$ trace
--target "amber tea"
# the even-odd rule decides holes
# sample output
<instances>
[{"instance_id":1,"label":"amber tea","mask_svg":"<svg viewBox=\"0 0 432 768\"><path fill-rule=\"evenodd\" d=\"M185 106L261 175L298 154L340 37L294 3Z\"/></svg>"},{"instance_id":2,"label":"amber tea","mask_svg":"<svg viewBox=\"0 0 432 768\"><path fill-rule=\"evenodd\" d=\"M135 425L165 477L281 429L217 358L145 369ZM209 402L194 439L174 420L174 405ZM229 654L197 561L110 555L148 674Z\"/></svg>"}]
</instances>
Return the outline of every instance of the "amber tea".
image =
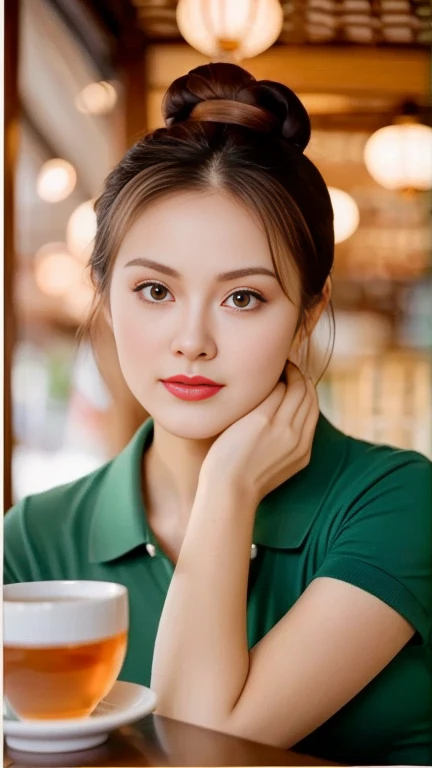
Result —
<instances>
[{"instance_id":1,"label":"amber tea","mask_svg":"<svg viewBox=\"0 0 432 768\"><path fill-rule=\"evenodd\" d=\"M34 582L30 584L17 584L4 587L4 689L10 705L21 719L62 719L88 716L112 687L122 667L127 647L128 612L126 587L104 582L78 582Z\"/></svg>"}]
</instances>

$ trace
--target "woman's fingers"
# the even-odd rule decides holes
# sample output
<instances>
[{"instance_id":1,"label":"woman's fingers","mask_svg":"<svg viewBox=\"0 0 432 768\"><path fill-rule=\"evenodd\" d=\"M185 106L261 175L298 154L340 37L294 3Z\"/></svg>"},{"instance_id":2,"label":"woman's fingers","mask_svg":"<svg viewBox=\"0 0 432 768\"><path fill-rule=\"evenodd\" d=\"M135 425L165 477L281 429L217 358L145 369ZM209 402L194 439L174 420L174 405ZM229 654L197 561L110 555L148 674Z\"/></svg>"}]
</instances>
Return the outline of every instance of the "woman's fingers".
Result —
<instances>
[{"instance_id":1,"label":"woman's fingers","mask_svg":"<svg viewBox=\"0 0 432 768\"><path fill-rule=\"evenodd\" d=\"M279 382L267 398L256 408L256 412L264 417L266 421L275 423L277 421L284 428L289 427L294 431L300 431L305 423L307 416L313 405L313 399L317 400L316 392L313 383L303 375L297 366L288 361L286 368L287 384Z\"/></svg>"},{"instance_id":2,"label":"woman's fingers","mask_svg":"<svg viewBox=\"0 0 432 768\"><path fill-rule=\"evenodd\" d=\"M300 453L308 454L312 443L319 415L319 404L316 389L311 379L305 376L295 365L289 363L287 371L288 386L285 398L278 411L276 419L281 420L282 427L289 427L293 436L297 437Z\"/></svg>"},{"instance_id":3,"label":"woman's fingers","mask_svg":"<svg viewBox=\"0 0 432 768\"><path fill-rule=\"evenodd\" d=\"M298 447L301 455L305 455L310 456L310 453L320 411L318 397L313 382L308 379L306 383L308 393L305 397L293 420L292 425L294 431L299 437Z\"/></svg>"},{"instance_id":4,"label":"woman's fingers","mask_svg":"<svg viewBox=\"0 0 432 768\"><path fill-rule=\"evenodd\" d=\"M286 368L287 383L285 396L280 406L277 414L277 418L282 420L286 424L292 424L305 399L308 395L308 390L304 376L296 366L288 361Z\"/></svg>"},{"instance_id":5,"label":"woman's fingers","mask_svg":"<svg viewBox=\"0 0 432 768\"><path fill-rule=\"evenodd\" d=\"M284 398L286 390L286 385L279 381L276 386L260 405L256 406L255 412L261 416L267 421L271 421L278 410ZM244 417L247 418L248 414Z\"/></svg>"}]
</instances>

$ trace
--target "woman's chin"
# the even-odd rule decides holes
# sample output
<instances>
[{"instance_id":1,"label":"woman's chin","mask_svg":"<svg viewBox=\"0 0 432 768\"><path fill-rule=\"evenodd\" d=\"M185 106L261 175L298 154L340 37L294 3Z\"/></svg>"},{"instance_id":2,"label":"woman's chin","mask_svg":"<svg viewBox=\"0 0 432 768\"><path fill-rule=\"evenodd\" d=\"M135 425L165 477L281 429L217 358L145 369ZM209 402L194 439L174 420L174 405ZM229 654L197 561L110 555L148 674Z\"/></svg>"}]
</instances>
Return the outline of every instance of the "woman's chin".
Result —
<instances>
[{"instance_id":1,"label":"woman's chin","mask_svg":"<svg viewBox=\"0 0 432 768\"><path fill-rule=\"evenodd\" d=\"M221 414L212 416L208 415L192 413L180 416L176 415L169 415L165 410L160 416L156 413L152 414L156 427L158 425L166 432L178 438L189 440L209 440L214 439L232 424L236 419L231 419L223 418Z\"/></svg>"}]
</instances>

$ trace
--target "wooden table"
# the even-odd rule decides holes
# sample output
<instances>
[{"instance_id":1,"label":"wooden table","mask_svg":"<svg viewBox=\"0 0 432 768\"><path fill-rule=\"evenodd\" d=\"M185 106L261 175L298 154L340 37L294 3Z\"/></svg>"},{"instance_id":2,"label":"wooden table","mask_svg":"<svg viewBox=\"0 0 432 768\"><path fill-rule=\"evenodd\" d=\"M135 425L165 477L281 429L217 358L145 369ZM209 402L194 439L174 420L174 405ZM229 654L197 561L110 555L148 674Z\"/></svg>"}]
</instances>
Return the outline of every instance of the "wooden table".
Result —
<instances>
[{"instance_id":1,"label":"wooden table","mask_svg":"<svg viewBox=\"0 0 432 768\"><path fill-rule=\"evenodd\" d=\"M109 740L99 747L81 752L48 755L20 752L5 747L4 760L4 768L27 768L31 766L63 768L89 768L93 766L113 767L126 766L311 766L328 766L337 764L263 745L197 727L157 715L149 715L134 725L122 728L110 735Z\"/></svg>"}]
</instances>

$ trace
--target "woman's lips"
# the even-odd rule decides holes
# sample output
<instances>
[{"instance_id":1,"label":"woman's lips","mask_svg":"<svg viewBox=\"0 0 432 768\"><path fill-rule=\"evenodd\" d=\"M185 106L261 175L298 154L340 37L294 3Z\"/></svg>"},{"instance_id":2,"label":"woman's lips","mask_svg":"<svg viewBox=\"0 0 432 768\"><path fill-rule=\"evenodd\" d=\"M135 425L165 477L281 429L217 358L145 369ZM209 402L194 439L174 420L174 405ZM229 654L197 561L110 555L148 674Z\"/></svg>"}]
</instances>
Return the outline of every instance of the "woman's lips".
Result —
<instances>
[{"instance_id":1,"label":"woman's lips","mask_svg":"<svg viewBox=\"0 0 432 768\"><path fill-rule=\"evenodd\" d=\"M182 400L193 401L197 401L207 399L217 394L223 387L223 385L193 384L187 384L171 381L162 381L163 384L168 391L176 397Z\"/></svg>"}]
</instances>

